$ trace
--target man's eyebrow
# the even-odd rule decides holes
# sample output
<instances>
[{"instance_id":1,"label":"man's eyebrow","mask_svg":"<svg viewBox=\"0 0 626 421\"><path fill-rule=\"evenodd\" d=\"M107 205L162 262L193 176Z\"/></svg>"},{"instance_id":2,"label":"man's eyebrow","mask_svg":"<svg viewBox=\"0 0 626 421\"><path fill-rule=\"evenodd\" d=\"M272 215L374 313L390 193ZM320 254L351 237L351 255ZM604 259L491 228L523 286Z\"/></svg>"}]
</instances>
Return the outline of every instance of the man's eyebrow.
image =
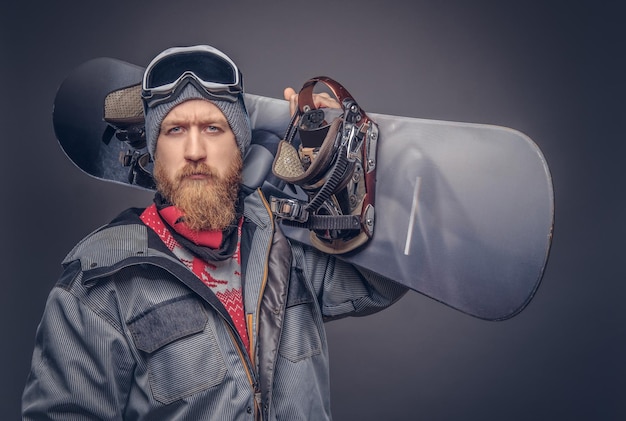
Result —
<instances>
[{"instance_id":1,"label":"man's eyebrow","mask_svg":"<svg viewBox=\"0 0 626 421\"><path fill-rule=\"evenodd\" d=\"M228 124L227 119L222 115L210 115L197 118L196 117L192 118L181 117L167 116L163 119L162 124L175 125L182 125L190 123L209 124Z\"/></svg>"},{"instance_id":2,"label":"man's eyebrow","mask_svg":"<svg viewBox=\"0 0 626 421\"><path fill-rule=\"evenodd\" d=\"M212 115L204 117L198 119L199 122L203 124L214 124L218 123L223 124L228 124L228 122L226 118L222 115Z\"/></svg>"}]
</instances>

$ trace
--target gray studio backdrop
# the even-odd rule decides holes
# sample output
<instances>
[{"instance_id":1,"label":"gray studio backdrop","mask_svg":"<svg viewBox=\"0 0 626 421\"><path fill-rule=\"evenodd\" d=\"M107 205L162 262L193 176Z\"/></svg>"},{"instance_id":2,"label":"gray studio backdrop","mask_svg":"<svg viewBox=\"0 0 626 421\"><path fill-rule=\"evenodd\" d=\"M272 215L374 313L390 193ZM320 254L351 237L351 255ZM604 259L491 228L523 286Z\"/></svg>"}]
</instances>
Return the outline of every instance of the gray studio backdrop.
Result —
<instances>
[{"instance_id":1,"label":"gray studio backdrop","mask_svg":"<svg viewBox=\"0 0 626 421\"><path fill-rule=\"evenodd\" d=\"M626 418L626 391L624 305L626 279L623 261L625 225L624 129L624 32L620 27L624 9L619 2L511 1L266 1L61 1L15 2L2 8L1 114L3 146L0 169L3 182L0 318L2 324L0 412L3 419L18 419L20 394L28 371L36 327L48 293L60 272L60 261L78 240L129 206L146 206L152 197L138 191L91 180L68 161L56 143L50 118L56 87L74 67L94 57L110 56L144 66L157 53L168 46L210 43L227 52L244 69L247 92L280 98L285 85L297 87L311 76L325 74L342 82L368 111L413 117L503 125L525 132L541 147L551 167L556 195L556 227L551 257L542 286L527 309L511 320L496 323L477 320L413 292L395 306L370 318L341 320L327 325L332 363L332 403L336 420L614 420Z\"/></svg>"}]
</instances>

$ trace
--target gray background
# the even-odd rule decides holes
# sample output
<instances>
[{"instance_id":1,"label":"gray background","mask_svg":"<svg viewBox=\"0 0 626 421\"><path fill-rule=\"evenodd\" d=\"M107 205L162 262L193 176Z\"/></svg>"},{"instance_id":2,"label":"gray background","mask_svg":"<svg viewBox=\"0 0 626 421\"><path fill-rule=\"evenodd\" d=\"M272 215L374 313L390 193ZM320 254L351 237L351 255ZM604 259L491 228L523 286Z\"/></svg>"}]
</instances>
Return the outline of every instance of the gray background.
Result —
<instances>
[{"instance_id":1,"label":"gray background","mask_svg":"<svg viewBox=\"0 0 626 421\"><path fill-rule=\"evenodd\" d=\"M339 321L328 325L332 368L332 402L336 420L626 420L626 332L623 309L626 290L624 259L625 209L624 143L625 50L622 2L600 1L325 1L96 1L61 0L52 2L12 2L1 10L1 139L2 215L0 319L2 325L0 411L3 419L18 419L19 399L29 365L35 331L47 294L60 272L59 262L78 240L129 205L144 206L151 198L137 191L92 180L73 166L65 157L55 141L50 117L56 88L74 67L93 57L110 56L145 66L156 53L169 46L210 43L226 51L244 70L248 92L280 98L284 86L298 87L309 77L324 73L342 82L369 112L444 120L497 124L524 131L541 147L551 167L556 195L556 227L551 257L542 286L527 309L511 320L496 323L477 320L413 292L392 308L369 318Z\"/></svg>"}]
</instances>

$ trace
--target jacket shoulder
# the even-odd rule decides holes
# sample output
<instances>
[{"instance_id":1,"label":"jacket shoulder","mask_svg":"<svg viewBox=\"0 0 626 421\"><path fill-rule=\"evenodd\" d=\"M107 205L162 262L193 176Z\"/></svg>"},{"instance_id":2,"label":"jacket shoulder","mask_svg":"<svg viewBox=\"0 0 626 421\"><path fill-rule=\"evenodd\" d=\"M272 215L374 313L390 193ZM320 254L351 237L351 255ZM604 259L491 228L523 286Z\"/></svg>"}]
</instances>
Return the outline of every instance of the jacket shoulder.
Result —
<instances>
[{"instance_id":1,"label":"jacket shoulder","mask_svg":"<svg viewBox=\"0 0 626 421\"><path fill-rule=\"evenodd\" d=\"M147 227L138 219L142 209L131 208L125 211L108 224L97 229L81 240L68 254L62 262L66 267L73 262L80 261L80 270L85 271L112 266L121 261L130 257L143 256L148 256L148 236Z\"/></svg>"}]
</instances>

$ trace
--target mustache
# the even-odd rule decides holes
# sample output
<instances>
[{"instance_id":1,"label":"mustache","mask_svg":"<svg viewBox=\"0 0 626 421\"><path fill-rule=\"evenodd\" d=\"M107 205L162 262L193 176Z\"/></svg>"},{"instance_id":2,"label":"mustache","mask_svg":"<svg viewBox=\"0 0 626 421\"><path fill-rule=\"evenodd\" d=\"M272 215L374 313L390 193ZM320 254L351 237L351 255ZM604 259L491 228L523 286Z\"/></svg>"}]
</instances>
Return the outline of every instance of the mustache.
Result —
<instances>
[{"instance_id":1,"label":"mustache","mask_svg":"<svg viewBox=\"0 0 626 421\"><path fill-rule=\"evenodd\" d=\"M216 173L211 167L204 163L200 163L196 164L188 164L183 167L178 173L177 178L180 181L187 177L195 175L203 175L212 178L216 177Z\"/></svg>"}]
</instances>

